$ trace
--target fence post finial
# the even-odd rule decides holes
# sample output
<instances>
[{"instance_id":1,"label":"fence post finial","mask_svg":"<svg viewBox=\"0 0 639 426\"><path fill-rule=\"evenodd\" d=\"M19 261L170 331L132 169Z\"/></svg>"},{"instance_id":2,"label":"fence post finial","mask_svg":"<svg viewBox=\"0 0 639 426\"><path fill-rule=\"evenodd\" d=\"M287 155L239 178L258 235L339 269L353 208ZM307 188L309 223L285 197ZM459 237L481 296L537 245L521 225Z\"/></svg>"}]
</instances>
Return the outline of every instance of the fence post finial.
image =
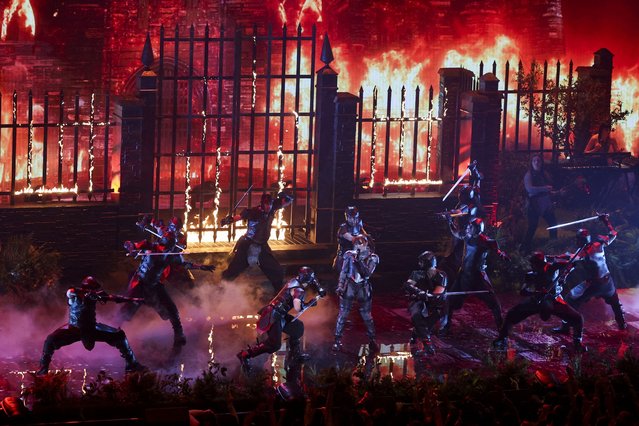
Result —
<instances>
[{"instance_id":1,"label":"fence post finial","mask_svg":"<svg viewBox=\"0 0 639 426\"><path fill-rule=\"evenodd\" d=\"M145 68L145 70L149 70L154 61L154 57L150 38L150 34L148 31L147 34L141 57L141 61Z\"/></svg>"},{"instance_id":2,"label":"fence post finial","mask_svg":"<svg viewBox=\"0 0 639 426\"><path fill-rule=\"evenodd\" d=\"M328 34L329 33L325 32L324 37L322 49L320 59L328 68L329 64L334 61L334 57L332 51L329 39Z\"/></svg>"}]
</instances>

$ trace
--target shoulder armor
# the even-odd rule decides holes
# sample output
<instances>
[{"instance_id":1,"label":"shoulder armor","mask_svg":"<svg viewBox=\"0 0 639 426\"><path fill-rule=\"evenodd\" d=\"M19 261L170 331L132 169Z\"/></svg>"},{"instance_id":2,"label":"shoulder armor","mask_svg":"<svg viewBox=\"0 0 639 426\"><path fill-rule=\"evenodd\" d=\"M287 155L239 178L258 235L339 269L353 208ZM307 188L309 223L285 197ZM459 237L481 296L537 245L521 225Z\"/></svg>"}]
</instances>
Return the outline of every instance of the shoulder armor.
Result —
<instances>
[{"instance_id":1,"label":"shoulder armor","mask_svg":"<svg viewBox=\"0 0 639 426\"><path fill-rule=\"evenodd\" d=\"M303 288L302 284L295 278L292 278L287 284L287 289L291 290L289 289Z\"/></svg>"}]
</instances>

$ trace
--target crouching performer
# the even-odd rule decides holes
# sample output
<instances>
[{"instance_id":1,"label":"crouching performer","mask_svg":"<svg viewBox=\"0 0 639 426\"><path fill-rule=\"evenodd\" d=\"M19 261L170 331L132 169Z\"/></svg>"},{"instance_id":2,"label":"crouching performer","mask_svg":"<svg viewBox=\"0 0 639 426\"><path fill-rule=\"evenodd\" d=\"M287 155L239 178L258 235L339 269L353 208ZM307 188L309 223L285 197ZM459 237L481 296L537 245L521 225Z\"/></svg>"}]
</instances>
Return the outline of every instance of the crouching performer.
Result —
<instances>
[{"instance_id":1,"label":"crouching performer","mask_svg":"<svg viewBox=\"0 0 639 426\"><path fill-rule=\"evenodd\" d=\"M527 273L524 285L520 293L528 298L509 310L497 338L492 345L498 349L506 349L508 345L508 337L513 326L534 314L538 314L542 320L547 321L552 314L566 322L573 330L573 344L576 351L581 352L587 350L582 344L583 316L567 303L561 296L562 287L568 274L574 269L574 263L569 260L558 259L553 262L548 262L544 252L536 251L531 256L530 260L532 271Z\"/></svg>"},{"instance_id":2,"label":"crouching performer","mask_svg":"<svg viewBox=\"0 0 639 426\"><path fill-rule=\"evenodd\" d=\"M96 306L97 302L105 303L111 301L118 303L125 302L143 303L143 299L134 299L106 293L95 278L88 276L82 282L80 287L69 288L66 294L68 299L69 311L69 322L48 335L44 344L38 375L44 375L48 373L50 364L54 351L81 340L85 348L90 351L94 348L96 342L104 342L118 349L126 362L125 371L129 372L140 371L146 369L137 360L129 344L124 331L101 323L96 323Z\"/></svg>"},{"instance_id":3,"label":"crouching performer","mask_svg":"<svg viewBox=\"0 0 639 426\"><path fill-rule=\"evenodd\" d=\"M257 323L257 330L261 333L266 333L267 338L263 342L244 350L240 351L237 355L245 371L250 370L250 359L265 353L273 354L281 348L282 333L286 333L289 337L286 363L287 369L287 384L292 385L300 382L301 366L305 356L301 351L301 341L304 331L304 323L298 319L302 312L316 304L320 297L324 297L326 293L315 278L314 272L310 267L304 266L299 269L298 274L285 285L271 302L259 311L260 318ZM306 291L310 285L317 293L316 297L307 303L305 299ZM292 310L296 313L295 317L288 313Z\"/></svg>"},{"instance_id":4,"label":"crouching performer","mask_svg":"<svg viewBox=\"0 0 639 426\"><path fill-rule=\"evenodd\" d=\"M372 313L372 286L370 278L379 263L379 257L371 250L366 236L360 235L353 239L354 249L345 253L338 283L337 294L339 298L339 312L335 332L335 340L332 350L339 351L342 347L342 338L345 324L354 300L358 301L360 314L365 325L369 341L369 354L376 354L379 348L376 342L376 336Z\"/></svg>"},{"instance_id":5,"label":"crouching performer","mask_svg":"<svg viewBox=\"0 0 639 426\"><path fill-rule=\"evenodd\" d=\"M437 260L435 254L430 251L426 251L418 256L418 264L420 269L412 271L410 277L404 284L404 289L410 301L408 309L412 320L413 330L410 342L412 355L416 357L435 353L435 349L431 341L431 332L435 325L446 314L446 303L445 294L447 283L447 278L445 273L437 268ZM423 349L419 349L419 341L423 345Z\"/></svg>"}]
</instances>

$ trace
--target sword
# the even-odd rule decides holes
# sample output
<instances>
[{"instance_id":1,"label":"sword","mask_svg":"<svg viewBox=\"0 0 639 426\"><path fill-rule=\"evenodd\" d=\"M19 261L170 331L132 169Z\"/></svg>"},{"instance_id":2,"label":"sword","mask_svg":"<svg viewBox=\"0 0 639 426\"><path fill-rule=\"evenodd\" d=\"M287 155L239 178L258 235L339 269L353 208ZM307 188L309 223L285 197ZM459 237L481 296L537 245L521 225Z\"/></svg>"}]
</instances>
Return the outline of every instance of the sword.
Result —
<instances>
[{"instance_id":1,"label":"sword","mask_svg":"<svg viewBox=\"0 0 639 426\"><path fill-rule=\"evenodd\" d=\"M146 227L143 228L143 229L153 235L159 238L163 238L161 237L163 236L154 231ZM183 251L186 249L186 248L178 244L176 244L175 247Z\"/></svg>"},{"instance_id":2,"label":"sword","mask_svg":"<svg viewBox=\"0 0 639 426\"><path fill-rule=\"evenodd\" d=\"M467 175L471 173L471 165L474 163L476 164L476 160L475 162L471 163L464 173L461 175L455 183L450 189L447 194L443 197L442 202L444 202L453 191Z\"/></svg>"},{"instance_id":3,"label":"sword","mask_svg":"<svg viewBox=\"0 0 639 426\"><path fill-rule=\"evenodd\" d=\"M451 292L447 292L438 294L434 294L428 293L428 297L436 297L440 295L447 297L448 296L470 295L475 294L479 294L488 293L491 291L487 290L483 290L479 291L467 291Z\"/></svg>"},{"instance_id":4,"label":"sword","mask_svg":"<svg viewBox=\"0 0 639 426\"><path fill-rule=\"evenodd\" d=\"M135 258L139 257L140 256L157 256L176 255L189 254L192 252L186 251L178 252L158 253L144 253L143 251L139 251L139 252L128 253L125 255L130 256L134 254L135 254Z\"/></svg>"},{"instance_id":5,"label":"sword","mask_svg":"<svg viewBox=\"0 0 639 426\"><path fill-rule=\"evenodd\" d=\"M321 298L321 296L317 295L307 304L305 304L305 307L290 321L292 322L296 321L304 312L317 304L317 303Z\"/></svg>"},{"instance_id":6,"label":"sword","mask_svg":"<svg viewBox=\"0 0 639 426\"><path fill-rule=\"evenodd\" d=\"M252 183L242 196L238 202L237 202L232 211L234 213L237 208L246 196L251 190L253 186L253 184Z\"/></svg>"},{"instance_id":7,"label":"sword","mask_svg":"<svg viewBox=\"0 0 639 426\"><path fill-rule=\"evenodd\" d=\"M552 226L547 228L545 229L550 230L568 226L575 224L591 221L599 218L599 215L595 216L594 216L587 218L578 220L570 222Z\"/></svg>"}]
</instances>

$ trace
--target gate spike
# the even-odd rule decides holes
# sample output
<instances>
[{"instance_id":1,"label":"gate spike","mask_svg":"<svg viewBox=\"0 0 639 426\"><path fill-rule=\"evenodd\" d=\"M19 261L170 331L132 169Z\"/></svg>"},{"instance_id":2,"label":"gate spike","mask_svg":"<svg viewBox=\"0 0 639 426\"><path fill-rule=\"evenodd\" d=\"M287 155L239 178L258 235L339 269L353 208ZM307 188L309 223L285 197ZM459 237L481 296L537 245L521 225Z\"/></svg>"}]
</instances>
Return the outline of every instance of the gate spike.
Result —
<instances>
[{"instance_id":1,"label":"gate spike","mask_svg":"<svg viewBox=\"0 0 639 426\"><path fill-rule=\"evenodd\" d=\"M154 61L154 57L150 38L150 34L148 31L146 38L141 57L141 61L144 66L146 70L149 70Z\"/></svg>"},{"instance_id":2,"label":"gate spike","mask_svg":"<svg viewBox=\"0 0 639 426\"><path fill-rule=\"evenodd\" d=\"M334 57L332 51L329 39L328 34L329 33L325 32L324 37L322 49L320 59L327 67L330 63L334 61Z\"/></svg>"}]
</instances>

